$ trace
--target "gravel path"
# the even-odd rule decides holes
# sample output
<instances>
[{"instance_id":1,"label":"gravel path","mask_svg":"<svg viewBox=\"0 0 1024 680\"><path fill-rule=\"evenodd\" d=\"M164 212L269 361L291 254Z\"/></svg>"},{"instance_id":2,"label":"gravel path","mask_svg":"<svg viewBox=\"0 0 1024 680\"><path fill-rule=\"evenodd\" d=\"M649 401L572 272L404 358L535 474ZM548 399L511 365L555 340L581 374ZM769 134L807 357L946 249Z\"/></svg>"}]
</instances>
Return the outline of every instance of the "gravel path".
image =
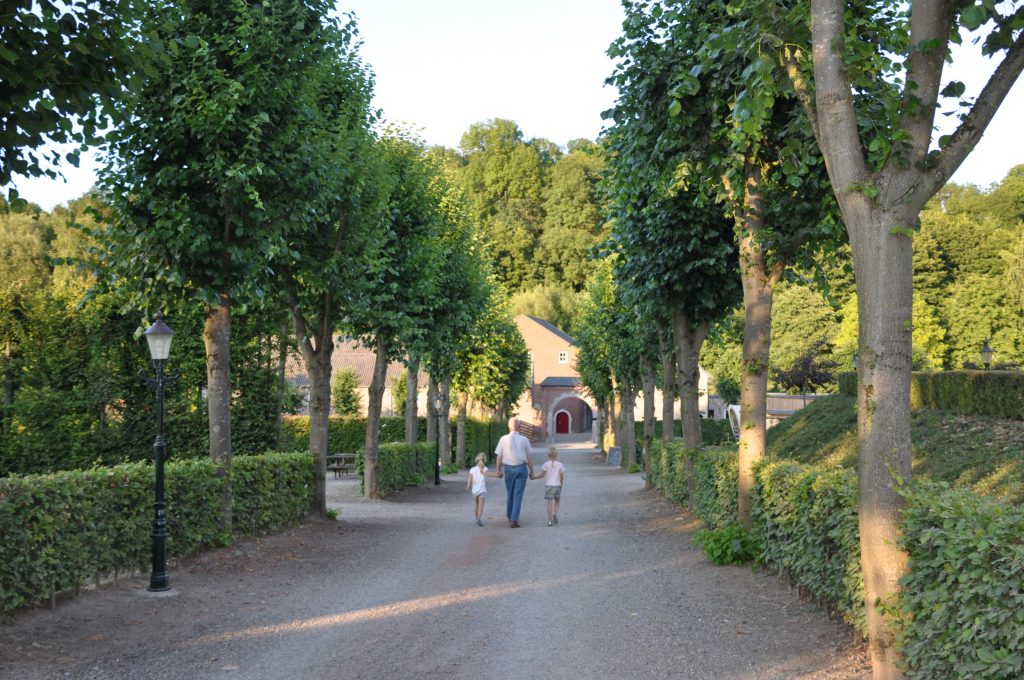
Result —
<instances>
[{"instance_id":1,"label":"gravel path","mask_svg":"<svg viewBox=\"0 0 1024 680\"><path fill-rule=\"evenodd\" d=\"M170 569L175 597L142 596L149 576L123 580L47 610L24 612L0 629L0 679L29 680L48 678L140 680L222 678L270 679L539 678L706 678L727 679L808 678L848 679L869 677L865 654L846 630L771 574L709 564L690 543L694 523L675 507L644 489L641 477L603 466L591 450L576 446L561 450L567 477L559 525L547 527L542 480L528 483L520 529L509 529L504 517L505 493L502 480L490 479L484 527L476 527L463 476L447 475L441 485L406 490L383 502L356 498L354 481L329 481L330 504L340 510L339 522L313 521L283 533L206 554Z\"/></svg>"}]
</instances>

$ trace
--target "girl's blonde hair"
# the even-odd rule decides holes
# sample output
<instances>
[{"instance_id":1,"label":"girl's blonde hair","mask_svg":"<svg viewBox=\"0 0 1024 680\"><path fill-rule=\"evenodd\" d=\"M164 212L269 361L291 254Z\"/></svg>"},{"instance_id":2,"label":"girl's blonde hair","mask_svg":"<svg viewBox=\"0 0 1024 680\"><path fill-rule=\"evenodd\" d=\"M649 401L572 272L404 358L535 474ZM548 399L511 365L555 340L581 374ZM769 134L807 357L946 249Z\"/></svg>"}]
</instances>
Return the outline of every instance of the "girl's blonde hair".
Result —
<instances>
[{"instance_id":1,"label":"girl's blonde hair","mask_svg":"<svg viewBox=\"0 0 1024 680\"><path fill-rule=\"evenodd\" d=\"M478 464L482 462L486 463L486 455L483 453L478 453L475 458L475 464L476 462Z\"/></svg>"},{"instance_id":2,"label":"girl's blonde hair","mask_svg":"<svg viewBox=\"0 0 1024 680\"><path fill-rule=\"evenodd\" d=\"M556 448L555 447L551 447L549 448L548 457L552 459L558 458L557 457L558 453Z\"/></svg>"}]
</instances>

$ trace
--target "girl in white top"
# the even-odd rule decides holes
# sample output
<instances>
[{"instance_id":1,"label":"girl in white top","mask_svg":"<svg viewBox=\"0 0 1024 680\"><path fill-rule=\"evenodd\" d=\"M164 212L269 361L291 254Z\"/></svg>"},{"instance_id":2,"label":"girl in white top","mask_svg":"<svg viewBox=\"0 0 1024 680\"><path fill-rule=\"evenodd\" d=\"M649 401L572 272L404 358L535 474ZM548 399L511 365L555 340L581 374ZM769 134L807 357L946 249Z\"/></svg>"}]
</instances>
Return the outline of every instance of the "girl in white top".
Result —
<instances>
[{"instance_id":1,"label":"girl in white top","mask_svg":"<svg viewBox=\"0 0 1024 680\"><path fill-rule=\"evenodd\" d=\"M548 527L558 523L557 515L560 505L560 496L565 476L564 465L557 460L558 453L556 447L550 447L548 456L549 460L542 465L541 471L534 476L532 474L530 479L545 478L545 497L547 501Z\"/></svg>"},{"instance_id":2,"label":"girl in white top","mask_svg":"<svg viewBox=\"0 0 1024 680\"><path fill-rule=\"evenodd\" d=\"M486 456L482 452L475 457L476 465L469 470L466 489L472 492L475 504L475 512L476 522L478 526L483 526L482 516L486 494L486 477L497 477L499 474L490 472L485 465Z\"/></svg>"}]
</instances>

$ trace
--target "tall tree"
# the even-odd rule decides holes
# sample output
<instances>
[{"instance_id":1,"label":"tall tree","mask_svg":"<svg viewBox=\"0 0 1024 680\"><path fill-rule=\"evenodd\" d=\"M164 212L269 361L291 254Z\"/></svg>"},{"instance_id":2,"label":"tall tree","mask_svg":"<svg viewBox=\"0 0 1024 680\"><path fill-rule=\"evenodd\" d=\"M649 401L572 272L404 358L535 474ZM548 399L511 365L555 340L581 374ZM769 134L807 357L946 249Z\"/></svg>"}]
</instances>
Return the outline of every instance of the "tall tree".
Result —
<instances>
[{"instance_id":1,"label":"tall tree","mask_svg":"<svg viewBox=\"0 0 1024 680\"><path fill-rule=\"evenodd\" d=\"M1024 67L1024 36L1020 22L1020 3L965 3L942 0L918 0L908 3L883 2L853 10L840 0L810 0L811 44L789 50L794 62L813 63L813 84L799 77L794 81L808 86L805 100L846 225L852 249L859 299L858 476L861 549L864 568L870 649L875 678L901 678L898 653L886 613L907 568L907 558L897 543L903 500L898 490L911 475L910 396L912 305L912 238L921 208L950 178L976 144ZM961 42L961 31L980 40L983 54L1003 57L984 87L969 101L963 83L941 84L944 65L950 56L950 41ZM952 98L960 122L954 134L934 139L935 117L945 97ZM880 97L879 83L890 84Z\"/></svg>"},{"instance_id":2,"label":"tall tree","mask_svg":"<svg viewBox=\"0 0 1024 680\"><path fill-rule=\"evenodd\" d=\"M696 3L679 0L668 3L652 3L635 9L636 22L648 24L649 38L671 75L666 112L673 119L682 157L678 172L719 199L725 214L734 221L745 312L739 455L739 515L741 523L750 527L753 480L752 465L764 455L766 444L766 403L771 335L771 314L774 290L787 267L814 253L817 241L835 238L842 232L834 215L834 203L819 155L807 151L814 146L811 131L779 57L778 40L736 11L731 2ZM627 17L628 30L636 30Z\"/></svg>"},{"instance_id":3,"label":"tall tree","mask_svg":"<svg viewBox=\"0 0 1024 680\"><path fill-rule=\"evenodd\" d=\"M106 263L119 284L135 287L130 304L150 310L181 290L207 305L203 335L206 348L210 454L220 473L230 479L231 431L230 327L232 306L251 304L267 296L274 259L283 252L287 231L305 224L320 204L293 186L293 179L307 175L311 161L301 140L309 133L308 83L317 80L325 55L343 40L335 21L328 17L334 6L324 0L286 0L272 4L210 3L203 0L181 0L152 6L144 18L144 31L153 45L152 57L144 66L146 78L117 104L122 124L111 133L109 164L100 179L114 216L106 237L111 245ZM221 507L225 525L230 527L230 483Z\"/></svg>"}]
</instances>

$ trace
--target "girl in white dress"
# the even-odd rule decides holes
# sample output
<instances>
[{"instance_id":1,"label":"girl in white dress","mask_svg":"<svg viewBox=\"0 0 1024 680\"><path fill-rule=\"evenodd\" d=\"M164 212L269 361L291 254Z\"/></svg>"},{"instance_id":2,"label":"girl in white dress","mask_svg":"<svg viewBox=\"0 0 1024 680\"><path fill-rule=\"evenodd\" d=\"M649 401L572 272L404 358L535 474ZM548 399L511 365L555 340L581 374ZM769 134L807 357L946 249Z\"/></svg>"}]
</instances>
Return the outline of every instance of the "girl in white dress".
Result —
<instances>
[{"instance_id":1,"label":"girl in white dress","mask_svg":"<svg viewBox=\"0 0 1024 680\"><path fill-rule=\"evenodd\" d=\"M482 517L487 490L486 489L486 477L498 477L497 473L490 472L485 465L486 455L480 452L475 459L476 465L469 470L466 489L472 492L475 505L475 512L476 522L478 526L483 526Z\"/></svg>"}]
</instances>

